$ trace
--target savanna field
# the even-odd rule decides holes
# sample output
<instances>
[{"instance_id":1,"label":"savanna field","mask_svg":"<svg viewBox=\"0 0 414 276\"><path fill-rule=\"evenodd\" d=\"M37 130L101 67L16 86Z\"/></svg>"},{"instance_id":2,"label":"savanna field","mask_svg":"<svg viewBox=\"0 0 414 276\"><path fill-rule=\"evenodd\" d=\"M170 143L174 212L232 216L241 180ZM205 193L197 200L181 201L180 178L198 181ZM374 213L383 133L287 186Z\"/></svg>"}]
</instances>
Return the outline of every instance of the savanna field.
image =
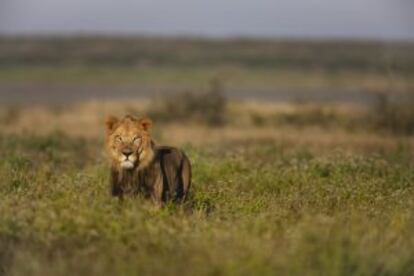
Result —
<instances>
[{"instance_id":1,"label":"savanna field","mask_svg":"<svg viewBox=\"0 0 414 276\"><path fill-rule=\"evenodd\" d=\"M411 44L379 46L374 43L351 43L342 48L332 42L282 44L265 41L210 42L206 41L168 41L155 47L151 39L128 41L134 50L128 53L125 40L118 44L108 39L79 39L69 59L64 53L73 46L66 40L2 39L0 46L0 93L3 100L0 111L0 275L414 275L414 142L413 57ZM149 201L139 198L128 198L122 202L110 197L108 164L103 151L104 119L107 114L149 115L155 123L151 133L157 142L182 147L193 164L193 184L188 201L181 206L170 204L159 210ZM89 99L45 100L30 104L38 93L47 98L47 92L35 92L41 88L68 89L111 87L120 91L126 86L160 90L156 98L116 98L116 93L110 97ZM300 90L291 102L235 98L240 86L277 92L278 87ZM334 88L359 90L363 101L309 102L297 97L313 91L329 91ZM17 99L17 104L6 101L22 91L27 93L28 101ZM311 59L322 45L325 50L320 61ZM384 47L388 49L383 60L376 55ZM162 90L173 84L180 84L167 91Z\"/></svg>"}]
</instances>

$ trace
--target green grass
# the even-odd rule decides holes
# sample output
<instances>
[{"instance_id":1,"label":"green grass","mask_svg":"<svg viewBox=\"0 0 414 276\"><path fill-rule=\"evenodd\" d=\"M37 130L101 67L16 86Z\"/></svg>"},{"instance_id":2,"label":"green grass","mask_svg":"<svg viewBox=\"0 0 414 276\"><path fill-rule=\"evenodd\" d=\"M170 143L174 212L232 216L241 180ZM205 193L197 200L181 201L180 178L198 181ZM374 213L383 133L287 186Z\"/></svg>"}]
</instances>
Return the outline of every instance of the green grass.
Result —
<instances>
[{"instance_id":1,"label":"green grass","mask_svg":"<svg viewBox=\"0 0 414 276\"><path fill-rule=\"evenodd\" d=\"M74 65L62 66L40 65L19 65L17 66L0 66L0 82L8 83L31 84L35 83L76 84L80 85L89 84L118 84L122 85L129 84L137 84L171 88L181 88L185 87L195 89L205 88L212 80L217 79L224 83L226 88L243 89L275 89L279 88L318 89L335 89L339 88L354 89L384 89L390 86L402 85L413 86L412 76L397 73L379 72L370 71L362 73L355 71L340 71L342 72L297 69L251 68L236 66L229 66L225 65L215 66L201 66L187 67L165 66L124 67L114 66L94 66Z\"/></svg>"},{"instance_id":2,"label":"green grass","mask_svg":"<svg viewBox=\"0 0 414 276\"><path fill-rule=\"evenodd\" d=\"M243 39L206 39L147 37L75 37L0 37L0 63L7 66L16 65L74 65L79 64L93 66L124 66L147 65L189 67L196 67L200 65L237 65L250 68L309 69L320 69L330 71L342 70L359 71L382 71L395 70L399 72L412 73L414 57L412 51L414 44L410 42L387 42L340 40L289 40Z\"/></svg>"},{"instance_id":3,"label":"green grass","mask_svg":"<svg viewBox=\"0 0 414 276\"><path fill-rule=\"evenodd\" d=\"M204 85L214 78L219 78L234 87L273 88L280 86L290 86L304 88L337 87L354 88L380 88L387 91L399 84L405 87L412 87L412 78L414 70L414 43L410 42L341 41L307 40L224 39L169 38L157 37L106 37L102 36L90 37L75 36L71 37L0 37L0 81L34 82L32 81L53 82L103 83L113 82L118 83L135 82L158 85Z\"/></svg>"},{"instance_id":4,"label":"green grass","mask_svg":"<svg viewBox=\"0 0 414 276\"><path fill-rule=\"evenodd\" d=\"M158 211L150 203L138 198L119 202L109 196L107 166L102 155L102 141L70 138L56 132L44 137L29 135L1 135L0 188L0 274L23 275L276 275L412 275L414 271L414 215L414 172L409 149L403 147L398 151L379 154L353 155L337 152L328 155L297 148L289 149L280 144L256 142L196 148L187 145L186 150L193 164L194 184L190 200L182 208L170 205Z\"/></svg>"}]
</instances>

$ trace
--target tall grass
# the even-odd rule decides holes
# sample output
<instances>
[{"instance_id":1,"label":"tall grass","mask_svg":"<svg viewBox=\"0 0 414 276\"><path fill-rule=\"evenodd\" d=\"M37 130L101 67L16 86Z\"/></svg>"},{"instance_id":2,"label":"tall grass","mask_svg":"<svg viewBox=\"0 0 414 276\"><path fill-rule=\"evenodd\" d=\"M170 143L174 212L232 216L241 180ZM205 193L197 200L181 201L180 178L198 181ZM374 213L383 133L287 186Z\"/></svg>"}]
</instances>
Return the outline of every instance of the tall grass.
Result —
<instances>
[{"instance_id":1,"label":"tall grass","mask_svg":"<svg viewBox=\"0 0 414 276\"><path fill-rule=\"evenodd\" d=\"M392 152L379 155L347 155L338 152L321 156L299 148L286 150L283 146L268 142L232 143L203 148L186 148L194 167L194 184L189 201L183 206L168 206L161 210L153 209L149 202L132 198L121 203L109 196L107 167L100 153L101 141L69 138L58 133L50 136L0 136L0 148L3 157L0 162L0 273L10 275L215 275L253 274L268 275L282 274L297 275L412 275L414 271L414 240L411 233L414 229L413 205L414 171L404 152Z\"/></svg>"}]
</instances>

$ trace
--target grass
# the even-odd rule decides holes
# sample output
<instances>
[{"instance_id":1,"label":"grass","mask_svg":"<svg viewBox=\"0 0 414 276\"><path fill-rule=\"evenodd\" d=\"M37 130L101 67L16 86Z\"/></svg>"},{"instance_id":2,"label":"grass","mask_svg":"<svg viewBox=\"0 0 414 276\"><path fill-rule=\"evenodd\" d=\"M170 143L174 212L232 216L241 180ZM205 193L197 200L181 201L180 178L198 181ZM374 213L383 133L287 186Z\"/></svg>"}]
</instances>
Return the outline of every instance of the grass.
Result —
<instances>
[{"instance_id":1,"label":"grass","mask_svg":"<svg viewBox=\"0 0 414 276\"><path fill-rule=\"evenodd\" d=\"M202 65L237 65L250 68L277 68L284 69L293 68L320 69L328 71L334 71L345 69L352 71L386 71L390 69L405 73L412 73L414 57L412 53L413 43L409 42L397 42L389 43L370 41L289 40L243 39L204 39L148 37L74 37L0 37L0 63L7 66L14 65L40 65L44 64L57 65L79 64L101 66L123 66L146 65L189 67L190 68Z\"/></svg>"},{"instance_id":2,"label":"grass","mask_svg":"<svg viewBox=\"0 0 414 276\"><path fill-rule=\"evenodd\" d=\"M414 141L412 129L412 101L408 97L395 101L400 94L382 97L370 107L335 104L315 105L310 103L278 104L259 102L237 103L199 92L213 90L247 88L251 90L297 88L307 91L320 88L387 92L410 92L414 86L412 80L413 66L412 43L393 43L334 41L200 40L196 39L75 37L59 38L0 38L0 83L8 94L8 84L22 84L34 94L38 83L79 84L70 89L76 89L90 83L103 85L137 83L197 92L176 106L174 96L156 101L140 100L112 101L50 106L1 106L0 112L0 275L317 275L414 275ZM103 155L103 118L108 114L123 115L127 112L135 114L158 114L153 131L155 140L184 148L193 163L193 187L189 200L182 206L168 205L160 210L141 198L130 198L122 202L110 197L108 166ZM207 87L215 79L220 86Z\"/></svg>"},{"instance_id":3,"label":"grass","mask_svg":"<svg viewBox=\"0 0 414 276\"><path fill-rule=\"evenodd\" d=\"M189 68L183 68L171 66L115 67L74 65L64 66L36 65L0 66L0 81L6 83L24 83L89 84L143 84L158 87L179 87L205 88L211 80L219 78L226 84L226 88L238 89L242 88L259 89L280 87L287 88L313 89L330 88L339 88L353 89L357 88L365 90L384 89L391 85L400 91L402 86L413 87L412 78L407 75L391 75L385 72L367 72L361 73L353 71L327 72L318 70L286 69L281 70L270 68L249 68L223 65L217 66L197 66Z\"/></svg>"},{"instance_id":4,"label":"grass","mask_svg":"<svg viewBox=\"0 0 414 276\"><path fill-rule=\"evenodd\" d=\"M121 203L109 196L107 166L101 154L102 141L98 139L71 138L61 133L52 133L45 136L4 134L0 135L0 149L3 154L0 163L0 248L0 271L7 275L135 275L217 275L252 274L271 275L278 274L301 275L412 275L414 271L414 218L413 214L414 176L411 149L402 147L382 153L354 154L338 151L323 154L300 147L290 148L275 142L252 141L201 147L185 146L194 167L194 186L190 200L183 207L171 206L156 211L149 203L138 199L130 199Z\"/></svg>"},{"instance_id":5,"label":"grass","mask_svg":"<svg viewBox=\"0 0 414 276\"><path fill-rule=\"evenodd\" d=\"M342 41L304 40L228 39L165 38L161 37L84 37L80 36L68 37L12 37L2 36L0 40L0 82L31 82L122 83L139 83L156 85L177 86L183 85L194 87L205 86L211 79L220 78L230 87L255 89L288 87L299 88L316 88L381 89L397 88L401 90L413 87L412 77L414 70L413 42Z\"/></svg>"}]
</instances>

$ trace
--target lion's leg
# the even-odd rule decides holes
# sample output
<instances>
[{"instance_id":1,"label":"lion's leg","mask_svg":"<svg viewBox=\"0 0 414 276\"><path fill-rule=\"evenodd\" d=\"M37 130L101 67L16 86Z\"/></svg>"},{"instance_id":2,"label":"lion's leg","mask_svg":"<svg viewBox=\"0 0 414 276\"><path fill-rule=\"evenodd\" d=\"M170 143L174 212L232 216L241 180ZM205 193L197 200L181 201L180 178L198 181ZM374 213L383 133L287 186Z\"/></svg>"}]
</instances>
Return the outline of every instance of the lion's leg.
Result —
<instances>
[{"instance_id":1,"label":"lion's leg","mask_svg":"<svg viewBox=\"0 0 414 276\"><path fill-rule=\"evenodd\" d=\"M183 162L181 170L181 177L183 188L183 193L181 201L184 202L187 197L189 190L191 186L191 166L189 161L187 157L185 155L183 161Z\"/></svg>"},{"instance_id":2,"label":"lion's leg","mask_svg":"<svg viewBox=\"0 0 414 276\"><path fill-rule=\"evenodd\" d=\"M163 177L161 173L159 173L155 176L155 180L153 184L152 190L151 197L153 201L158 207L162 207L163 203L163 199L164 185Z\"/></svg>"},{"instance_id":3,"label":"lion's leg","mask_svg":"<svg viewBox=\"0 0 414 276\"><path fill-rule=\"evenodd\" d=\"M122 198L123 192L121 188L120 182L120 178L121 176L119 172L116 169L112 168L111 169L110 184L111 188L111 192L112 196L116 196L120 198Z\"/></svg>"}]
</instances>

